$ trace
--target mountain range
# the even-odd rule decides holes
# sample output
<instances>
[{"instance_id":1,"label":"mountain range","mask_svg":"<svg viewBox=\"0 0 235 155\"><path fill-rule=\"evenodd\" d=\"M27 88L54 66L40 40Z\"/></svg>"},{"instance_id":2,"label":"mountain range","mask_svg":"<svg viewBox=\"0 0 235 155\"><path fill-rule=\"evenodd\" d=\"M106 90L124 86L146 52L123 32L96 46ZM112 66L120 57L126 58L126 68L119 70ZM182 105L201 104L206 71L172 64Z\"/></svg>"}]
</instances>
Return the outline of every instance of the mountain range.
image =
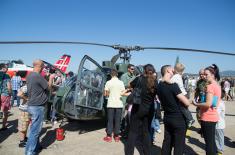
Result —
<instances>
[{"instance_id":1,"label":"mountain range","mask_svg":"<svg viewBox=\"0 0 235 155\"><path fill-rule=\"evenodd\" d=\"M235 77L235 71L231 70L226 70L228 71L224 71L220 72L220 76L223 77L232 77L230 76ZM198 74L190 73L184 73L184 75L194 76L198 76Z\"/></svg>"},{"instance_id":2,"label":"mountain range","mask_svg":"<svg viewBox=\"0 0 235 155\"><path fill-rule=\"evenodd\" d=\"M231 76L235 77L235 71L231 70L226 70L228 71L224 71L220 72L220 75L223 76Z\"/></svg>"}]
</instances>

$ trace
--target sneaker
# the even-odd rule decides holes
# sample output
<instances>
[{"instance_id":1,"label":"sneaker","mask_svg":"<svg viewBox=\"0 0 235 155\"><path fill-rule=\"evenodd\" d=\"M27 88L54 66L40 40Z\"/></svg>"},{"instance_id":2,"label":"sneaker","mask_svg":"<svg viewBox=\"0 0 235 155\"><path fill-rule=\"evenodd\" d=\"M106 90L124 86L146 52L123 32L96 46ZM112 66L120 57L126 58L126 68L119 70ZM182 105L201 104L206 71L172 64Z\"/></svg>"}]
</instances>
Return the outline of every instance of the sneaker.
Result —
<instances>
[{"instance_id":1,"label":"sneaker","mask_svg":"<svg viewBox=\"0 0 235 155\"><path fill-rule=\"evenodd\" d=\"M157 145L157 141L155 139L152 141L152 145Z\"/></svg>"},{"instance_id":2,"label":"sneaker","mask_svg":"<svg viewBox=\"0 0 235 155\"><path fill-rule=\"evenodd\" d=\"M20 141L19 146L20 147L25 147L28 139L28 137L25 137L25 139Z\"/></svg>"},{"instance_id":3,"label":"sneaker","mask_svg":"<svg viewBox=\"0 0 235 155\"><path fill-rule=\"evenodd\" d=\"M223 152L218 152L217 155L223 155Z\"/></svg>"},{"instance_id":4,"label":"sneaker","mask_svg":"<svg viewBox=\"0 0 235 155\"><path fill-rule=\"evenodd\" d=\"M102 139L107 142L112 142L112 137L108 136L107 136Z\"/></svg>"},{"instance_id":5,"label":"sneaker","mask_svg":"<svg viewBox=\"0 0 235 155\"><path fill-rule=\"evenodd\" d=\"M26 142L27 141L24 140L20 141L19 146L20 148L21 146L21 148L26 146Z\"/></svg>"},{"instance_id":6,"label":"sneaker","mask_svg":"<svg viewBox=\"0 0 235 155\"><path fill-rule=\"evenodd\" d=\"M115 142L119 142L120 141L120 137L119 136L115 136L114 138Z\"/></svg>"},{"instance_id":7,"label":"sneaker","mask_svg":"<svg viewBox=\"0 0 235 155\"><path fill-rule=\"evenodd\" d=\"M156 132L160 134L162 132L161 129L158 129Z\"/></svg>"}]
</instances>

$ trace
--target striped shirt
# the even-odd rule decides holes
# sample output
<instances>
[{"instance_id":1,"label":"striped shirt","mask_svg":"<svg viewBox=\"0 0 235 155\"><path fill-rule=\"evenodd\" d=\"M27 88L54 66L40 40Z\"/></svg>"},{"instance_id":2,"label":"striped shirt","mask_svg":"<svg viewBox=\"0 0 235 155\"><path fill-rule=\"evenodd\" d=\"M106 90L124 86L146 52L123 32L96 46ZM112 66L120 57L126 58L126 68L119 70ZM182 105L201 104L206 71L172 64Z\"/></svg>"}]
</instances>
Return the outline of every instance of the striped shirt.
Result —
<instances>
[{"instance_id":1,"label":"striped shirt","mask_svg":"<svg viewBox=\"0 0 235 155\"><path fill-rule=\"evenodd\" d=\"M11 80L12 88L12 90L16 90L20 89L21 85L22 85L22 81L20 76L13 76Z\"/></svg>"}]
</instances>

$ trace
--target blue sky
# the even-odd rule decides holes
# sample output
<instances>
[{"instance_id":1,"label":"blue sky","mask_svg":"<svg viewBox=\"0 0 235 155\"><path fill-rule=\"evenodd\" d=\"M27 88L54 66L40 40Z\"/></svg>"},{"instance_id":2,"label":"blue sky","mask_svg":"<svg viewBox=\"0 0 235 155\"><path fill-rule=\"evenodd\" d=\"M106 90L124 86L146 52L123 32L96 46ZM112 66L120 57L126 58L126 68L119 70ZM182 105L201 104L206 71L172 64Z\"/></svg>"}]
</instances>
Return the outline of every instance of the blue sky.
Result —
<instances>
[{"instance_id":1,"label":"blue sky","mask_svg":"<svg viewBox=\"0 0 235 155\"><path fill-rule=\"evenodd\" d=\"M145 0L97 0L39 0L35 1L29 0L0 0L0 41L71 41L94 42L108 44L113 44L151 46L174 47L190 48L230 52L235 54L235 0ZM64 53L71 55L72 57L68 70L77 71L78 65L82 57L86 54L92 57L100 63L104 60L109 60L118 52L110 48L83 45L41 44L39 45L0 45L1 59L22 59L26 64L31 65L33 60L39 58L49 62L53 63ZM177 56L179 56L181 62L186 65L186 72L193 73L197 73L200 68L206 67L213 63L217 64L221 70L235 70L235 56L228 56L176 51L146 50L132 53L131 63L136 64L141 64L152 63L159 72L161 65L169 64L173 65Z\"/></svg>"}]
</instances>

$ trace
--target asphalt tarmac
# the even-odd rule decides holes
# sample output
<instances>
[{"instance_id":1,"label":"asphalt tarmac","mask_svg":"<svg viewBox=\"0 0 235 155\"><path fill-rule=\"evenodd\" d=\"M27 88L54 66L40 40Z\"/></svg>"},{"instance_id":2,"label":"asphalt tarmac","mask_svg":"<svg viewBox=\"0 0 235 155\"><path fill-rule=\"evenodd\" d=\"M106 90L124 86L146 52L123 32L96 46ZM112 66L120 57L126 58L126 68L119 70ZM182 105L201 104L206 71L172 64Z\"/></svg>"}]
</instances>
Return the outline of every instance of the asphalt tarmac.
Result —
<instances>
[{"instance_id":1,"label":"asphalt tarmac","mask_svg":"<svg viewBox=\"0 0 235 155\"><path fill-rule=\"evenodd\" d=\"M125 141L107 143L102 140L105 135L105 123L101 120L96 121L78 121L66 122L61 126L65 131L65 139L62 141L56 141L56 130L59 126L59 123L55 124L53 128L51 124L44 124L42 132L40 138L43 149L39 154L42 155L63 155L61 154L70 155L94 155L92 154L101 155L124 155ZM24 148L18 148L19 138L17 129L18 115L19 111L17 107L13 107L10 111L10 114L8 122L8 129L4 131L0 131L0 155L15 155L24 154ZM225 141L225 150L224 155L231 155L235 154L235 101L225 102L226 108L226 118ZM199 129L199 124L196 122L193 126L190 131L190 136L186 139L186 143L185 154L188 155L196 155L194 154L205 155L204 147L205 149L204 139L197 133ZM152 155L160 154L164 133L163 131L161 134L157 134L157 139L156 143L152 147ZM191 105L190 110L193 114L195 118L195 107ZM161 130L164 131L164 127L161 123ZM139 154L137 150L135 150L135 155ZM0 121L0 127L2 122L2 118Z\"/></svg>"}]
</instances>

